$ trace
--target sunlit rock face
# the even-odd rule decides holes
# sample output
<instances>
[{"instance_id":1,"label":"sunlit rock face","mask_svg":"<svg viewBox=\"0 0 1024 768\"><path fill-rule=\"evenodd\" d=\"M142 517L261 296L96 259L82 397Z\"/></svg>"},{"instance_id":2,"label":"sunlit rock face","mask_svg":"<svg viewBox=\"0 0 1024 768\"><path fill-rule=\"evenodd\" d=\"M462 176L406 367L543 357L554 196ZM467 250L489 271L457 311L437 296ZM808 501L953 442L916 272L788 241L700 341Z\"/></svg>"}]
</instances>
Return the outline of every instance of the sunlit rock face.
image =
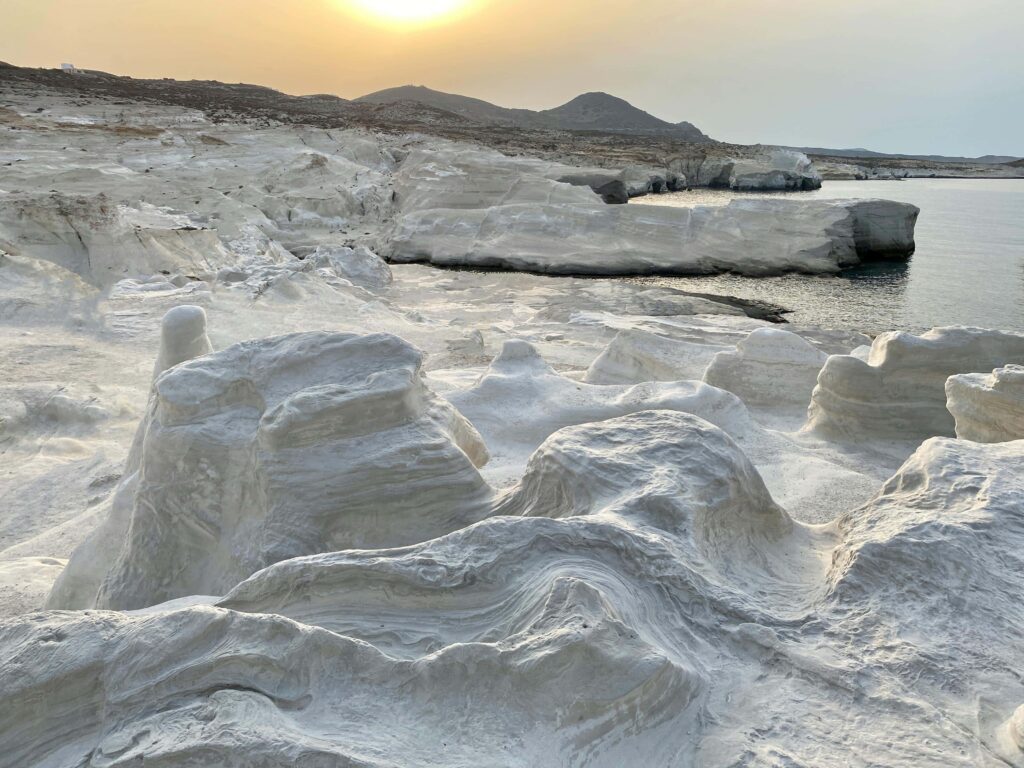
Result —
<instances>
[{"instance_id":1,"label":"sunlit rock face","mask_svg":"<svg viewBox=\"0 0 1024 768\"><path fill-rule=\"evenodd\" d=\"M947 404L948 409L955 419L957 437L978 442L995 443L1024 439L1024 365L1010 365L995 370L990 374L965 374L950 377L946 384Z\"/></svg>"},{"instance_id":2,"label":"sunlit rock face","mask_svg":"<svg viewBox=\"0 0 1024 768\"><path fill-rule=\"evenodd\" d=\"M154 399L141 428L136 462L116 496L104 542L123 540L115 558L98 562L89 543L72 561L50 598L51 607L139 608L191 594L218 594L267 564L299 555L350 548L400 546L455 531L485 514L490 491L475 468L486 461L486 449L469 423L428 390L421 378L421 353L396 337L310 333L246 343L174 367L156 379Z\"/></svg>"},{"instance_id":3,"label":"sunlit rock face","mask_svg":"<svg viewBox=\"0 0 1024 768\"><path fill-rule=\"evenodd\" d=\"M875 340L867 359L854 356L834 356L828 359L820 375L810 406L808 429L831 438L864 440L872 438L910 440L936 436L952 436L955 432L954 418L947 409L946 380L954 374L988 371L1012 361L1024 359L1024 335L971 328L942 328L918 336L902 333L884 333Z\"/></svg>"}]
</instances>

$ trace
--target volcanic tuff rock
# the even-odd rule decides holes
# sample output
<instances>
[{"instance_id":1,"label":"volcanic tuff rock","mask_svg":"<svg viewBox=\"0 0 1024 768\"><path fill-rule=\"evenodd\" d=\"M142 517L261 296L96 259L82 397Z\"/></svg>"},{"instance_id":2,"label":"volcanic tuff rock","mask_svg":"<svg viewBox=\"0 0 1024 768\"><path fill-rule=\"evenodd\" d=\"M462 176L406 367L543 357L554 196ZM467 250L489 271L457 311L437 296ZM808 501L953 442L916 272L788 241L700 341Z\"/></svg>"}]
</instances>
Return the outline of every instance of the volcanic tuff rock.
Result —
<instances>
[{"instance_id":1,"label":"volcanic tuff rock","mask_svg":"<svg viewBox=\"0 0 1024 768\"><path fill-rule=\"evenodd\" d=\"M1020 694L1015 663L1024 649L1014 628L1024 620L1017 596L1022 540L1012 517L1021 493L1020 443L989 446L946 440L928 441L872 502L825 528L800 525L779 508L738 446L713 425L682 413L646 412L558 431L532 456L522 482L504 497L497 516L431 541L393 550L337 552L279 562L251 576L213 606L170 605L133 615L99 612L38 614L0 626L0 680L9 705L0 710L0 731L7 735L0 765L76 764L91 756L115 768L142 761L282 766L298 761L396 763L410 753L440 756L428 765L614 766L639 753L655 761L733 765L755 753L758 766L782 751L800 766L876 752L897 763L960 768L1022 763L1013 727ZM835 728L852 706L866 709L875 727ZM986 599L950 601L952 582ZM746 735L749 727L770 732L769 746ZM894 692L884 697L866 695L882 684ZM980 717L973 692L986 694Z\"/></svg>"},{"instance_id":2,"label":"volcanic tuff rock","mask_svg":"<svg viewBox=\"0 0 1024 768\"><path fill-rule=\"evenodd\" d=\"M423 209L401 214L385 253L394 263L427 262L442 266L496 267L556 274L616 275L740 273L750 275L769 275L787 272L830 273L877 258L905 258L914 252L914 228L919 209L909 205L884 201L736 200L725 206L686 208L624 206L613 208L590 204L519 202L484 207Z\"/></svg>"},{"instance_id":3,"label":"volcanic tuff rock","mask_svg":"<svg viewBox=\"0 0 1024 768\"><path fill-rule=\"evenodd\" d=\"M789 178L786 188L799 189L820 187L820 178L811 166L806 174L789 175L789 162L780 167L774 158L779 151L769 147L733 145L711 141L687 122L675 125L656 119L618 99L602 94L589 94L549 114L506 109L474 99L410 87L381 92L353 102L329 96L295 97L257 86L206 81L142 80L83 70L72 78L59 71L0 66L0 94L51 93L74 100L106 101L114 105L135 101L194 110L215 122L243 121L263 128L275 126L315 127L335 132L346 129L367 129L392 135L423 134L492 147L511 155L542 157L552 162L584 167L623 168L634 165L656 168L662 175L688 178L689 185L730 185L731 167L738 164L748 170L742 175L748 184L760 177L776 189L780 180ZM123 126L120 130L140 136L155 130L151 125ZM21 116L0 108L0 123L20 124ZM209 146L223 140L206 133L199 140ZM810 165L804 154L789 152L793 156Z\"/></svg>"},{"instance_id":4,"label":"volcanic tuff rock","mask_svg":"<svg viewBox=\"0 0 1024 768\"><path fill-rule=\"evenodd\" d=\"M234 261L213 229L196 228L189 218L143 203L138 207L116 204L104 195L70 196L55 192L50 194L0 194L0 248L14 255L25 255L51 262L95 285L106 287L123 278L163 270L195 275L208 275Z\"/></svg>"},{"instance_id":5,"label":"volcanic tuff rock","mask_svg":"<svg viewBox=\"0 0 1024 768\"><path fill-rule=\"evenodd\" d=\"M1024 439L1024 365L1009 365L995 370L990 374L963 374L950 377L946 383L947 407L955 419L957 436L963 439L981 442L1004 442Z\"/></svg>"},{"instance_id":6,"label":"volcanic tuff rock","mask_svg":"<svg viewBox=\"0 0 1024 768\"><path fill-rule=\"evenodd\" d=\"M484 474L498 484L520 477L531 454L553 433L564 427L614 418L645 410L671 410L694 414L727 430L732 426L741 431L749 426L749 420L742 405L728 393L693 381L678 381L627 386L598 386L583 384L558 374L543 359L533 345L521 340L509 340L474 386L445 394L446 398L473 424L488 445L501 447L494 451Z\"/></svg>"},{"instance_id":7,"label":"volcanic tuff rock","mask_svg":"<svg viewBox=\"0 0 1024 768\"><path fill-rule=\"evenodd\" d=\"M433 538L469 524L482 516L489 490L476 469L487 460L487 451L473 427L427 389L421 378L421 354L395 337L308 333L242 344L177 366L156 379L154 399L140 429L139 446L100 538L74 557L50 598L51 607L139 608L191 594L219 594L248 575L278 560L335 549L397 546ZM122 541L113 558L95 558L95 548Z\"/></svg>"},{"instance_id":8,"label":"volcanic tuff rock","mask_svg":"<svg viewBox=\"0 0 1024 768\"><path fill-rule=\"evenodd\" d=\"M866 359L851 355L829 357L820 375L810 406L807 426L809 430L835 439L922 439L934 436L953 436L955 429L954 420L947 409L946 380L954 374L989 371L1010 361L1024 359L1024 335L976 328L940 328L918 336L905 333L885 333L876 338Z\"/></svg>"},{"instance_id":9,"label":"volcanic tuff rock","mask_svg":"<svg viewBox=\"0 0 1024 768\"><path fill-rule=\"evenodd\" d=\"M787 271L834 272L872 258L909 255L913 250L913 232L918 210L912 206L882 201L843 202L772 200L736 201L726 208L677 209L645 207L607 208L593 191L608 195L607 181L622 181L628 194L679 184L679 176L666 177L649 168L631 167L616 175L597 169L574 169L537 159L508 157L493 151L452 144L413 148L394 173L394 200L399 212L381 253L396 262L427 261L438 265L498 267L565 274L636 274L659 273L700 274L731 270L748 274L774 274Z\"/></svg>"},{"instance_id":10,"label":"volcanic tuff rock","mask_svg":"<svg viewBox=\"0 0 1024 768\"><path fill-rule=\"evenodd\" d=\"M619 332L602 352L591 364L585 376L585 382L604 385L635 383L652 381L701 380L709 364L718 353L734 348L726 338L717 343L713 340L689 340L675 339L638 329L630 329Z\"/></svg>"},{"instance_id":11,"label":"volcanic tuff rock","mask_svg":"<svg viewBox=\"0 0 1024 768\"><path fill-rule=\"evenodd\" d=\"M332 116L351 106L325 97L294 99L253 87L132 81L92 74L0 77L0 204L33 199L32 217L2 213L5 241L19 253L0 253L0 660L0 767L393 766L556 768L643 765L770 768L877 763L900 768L1024 767L1021 571L1024 444L875 439L880 419L922 431L944 407L948 362L984 373L1020 360L1019 339L959 330L886 346L885 362L826 403L866 438L852 444L802 432L792 406L820 358L792 338L750 333L766 326L735 307L643 281L591 280L383 264L379 259L396 219L427 214L434 194L456 214L542 208L545 194L571 209L634 216L552 176L577 149L576 165L617 173L620 193L722 168L717 144L696 162L670 138L619 136L472 128L497 141L557 142L542 158L490 161L481 147L399 134L412 114L450 130L469 121L418 105L359 105L387 134L342 130ZM54 189L67 200L106 198L113 217L39 214ZM814 349L838 355L865 344L863 336L788 326ZM886 247L866 203L867 225L831 232L845 252ZM776 405L757 403L756 371L780 388ZM764 238L763 226L730 234L737 249ZM724 351L710 375L737 395L695 380ZM189 249L188 238L213 237L221 247ZM58 576L49 604L89 610L39 612ZM975 421L988 395L966 401ZM97 227L74 242L79 221ZM177 98L205 111L166 105Z\"/></svg>"},{"instance_id":12,"label":"volcanic tuff rock","mask_svg":"<svg viewBox=\"0 0 1024 768\"><path fill-rule=\"evenodd\" d=\"M735 393L749 404L776 405L787 403L806 407L809 403L820 372L828 357L798 335L779 329L765 329L755 330L733 350L722 351L715 355L702 377L706 383Z\"/></svg>"}]
</instances>

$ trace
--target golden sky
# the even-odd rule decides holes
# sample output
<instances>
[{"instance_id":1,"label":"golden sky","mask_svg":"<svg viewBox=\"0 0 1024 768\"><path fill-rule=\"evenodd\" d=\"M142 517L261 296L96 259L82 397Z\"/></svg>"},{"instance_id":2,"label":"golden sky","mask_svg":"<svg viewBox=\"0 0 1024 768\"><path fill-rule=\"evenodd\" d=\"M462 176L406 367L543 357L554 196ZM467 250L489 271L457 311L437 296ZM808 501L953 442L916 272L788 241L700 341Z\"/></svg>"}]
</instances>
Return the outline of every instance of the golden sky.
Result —
<instances>
[{"instance_id":1,"label":"golden sky","mask_svg":"<svg viewBox=\"0 0 1024 768\"><path fill-rule=\"evenodd\" d=\"M361 3L397 2L397 12L409 9L408 1L376 0L0 0L0 60L26 66L58 66L61 62L139 77L203 78L268 85L295 94L327 92L350 98L394 85L421 84L514 107L550 108L588 90L610 91L667 120L690 120L711 135L724 140L951 154L1024 153L1019 127L1024 115L1024 58L1022 54L1023 0L552 0L469 0L472 7L435 24L407 24L370 17ZM463 0L418 0L441 7Z\"/></svg>"}]
</instances>

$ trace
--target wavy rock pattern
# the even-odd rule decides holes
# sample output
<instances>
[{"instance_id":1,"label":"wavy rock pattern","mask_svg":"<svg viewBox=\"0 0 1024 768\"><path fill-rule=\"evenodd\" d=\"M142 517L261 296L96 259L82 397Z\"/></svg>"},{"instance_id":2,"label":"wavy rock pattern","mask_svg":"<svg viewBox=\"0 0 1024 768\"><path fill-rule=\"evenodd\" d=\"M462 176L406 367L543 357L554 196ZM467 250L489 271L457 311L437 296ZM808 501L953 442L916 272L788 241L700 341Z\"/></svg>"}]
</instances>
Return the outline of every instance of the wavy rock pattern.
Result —
<instances>
[{"instance_id":1,"label":"wavy rock pattern","mask_svg":"<svg viewBox=\"0 0 1024 768\"><path fill-rule=\"evenodd\" d=\"M619 195L672 180L649 169L583 169L570 186L557 163L494 158L465 145L271 123L210 123L199 113L151 104L84 103L6 87L0 174L0 258L0 362L7 377L0 392L0 693L0 768L437 766L791 768L893 766L921 768L1024 767L1021 574L1024 443L915 438L954 428L944 392L949 374L997 371L990 394L975 380L949 404L964 426L1012 422L991 404L1021 356L1020 336L961 329L879 339L869 359L830 357L818 379L809 432L792 432L797 391L805 393L821 356L787 335L757 334L749 317L690 318L723 305L640 284L388 267L380 261L393 231L448 204L438 220L523 214L496 242L530 244L547 196L568 211L543 231L565 238L567 218L598 222L562 248L610 252L666 237L662 215L606 208L588 187L613 183ZM861 225L833 207L800 220L755 206L722 214L700 243L727 269L750 242L765 242L751 269L806 263L826 269L905 240L911 212L863 203ZM749 175L736 161L669 161L676 176L733 186ZM812 348L835 355L865 343L860 336L794 329ZM758 377L787 405L785 413L758 405ZM60 571L49 606L82 610L33 612ZM782 167L752 184L789 184Z\"/></svg>"},{"instance_id":2,"label":"wavy rock pattern","mask_svg":"<svg viewBox=\"0 0 1024 768\"><path fill-rule=\"evenodd\" d=\"M954 435L954 420L946 407L946 380L954 374L990 371L1011 361L1024 359L1024 335L970 328L941 328L916 337L906 333L884 333L876 339L866 360L850 355L829 357L820 375L809 410L808 429L830 438L862 440L870 438L915 439Z\"/></svg>"},{"instance_id":3,"label":"wavy rock pattern","mask_svg":"<svg viewBox=\"0 0 1024 768\"><path fill-rule=\"evenodd\" d=\"M4 195L0 208L0 249L54 263L94 285L107 286L126 277L170 271L194 275L207 275L234 261L214 230L194 226L190 219L144 204L138 208L115 204L104 195L74 197L56 193L47 194Z\"/></svg>"},{"instance_id":4,"label":"wavy rock pattern","mask_svg":"<svg viewBox=\"0 0 1024 768\"><path fill-rule=\"evenodd\" d=\"M535 453L521 483L499 500L495 516L425 543L382 551L343 551L284 560L253 575L212 607L169 605L136 614L56 613L26 617L0 628L0 644L8 660L0 674L9 705L0 714L6 747L0 765L190 765L393 765L416 753L423 765L618 765L635 758L675 765L819 765L824 758L848 762L869 751L921 766L1019 765L1016 662L1023 650L1011 629L1023 619L1018 601L1020 464L1024 443L989 446L945 440L929 441L869 504L828 527L801 526L776 505L738 445L714 426L690 415L656 410L561 430ZM835 729L841 712L855 703L871 716L876 727ZM942 587L956 579L989 598L952 601ZM964 703L984 690L982 714ZM971 484L977 466L987 467L987 478ZM985 642L995 631L1004 642Z\"/></svg>"},{"instance_id":5,"label":"wavy rock pattern","mask_svg":"<svg viewBox=\"0 0 1024 768\"><path fill-rule=\"evenodd\" d=\"M446 394L446 398L474 425L489 446L494 446L486 474L499 484L520 478L531 455L552 434L565 427L614 418L645 410L674 410L697 415L732 432L741 433L752 426L743 405L728 393L694 381L676 381L669 383L649 383L632 386L597 386L578 382L557 374L542 358L534 346L524 341L515 340L506 342L483 376L472 387Z\"/></svg>"},{"instance_id":6,"label":"wavy rock pattern","mask_svg":"<svg viewBox=\"0 0 1024 768\"><path fill-rule=\"evenodd\" d=\"M219 594L248 575L276 561L310 553L357 547L395 546L432 538L478 520L490 490L475 468L486 462L487 452L474 429L422 383L420 353L396 337L308 333L242 344L180 365L156 379L154 400L140 430L136 462L113 502L112 523L117 530L101 530L100 537L124 542L114 562L97 562L89 555L73 559L50 600L51 607L140 608L187 595ZM95 593L89 594L98 568L108 568Z\"/></svg>"}]
</instances>

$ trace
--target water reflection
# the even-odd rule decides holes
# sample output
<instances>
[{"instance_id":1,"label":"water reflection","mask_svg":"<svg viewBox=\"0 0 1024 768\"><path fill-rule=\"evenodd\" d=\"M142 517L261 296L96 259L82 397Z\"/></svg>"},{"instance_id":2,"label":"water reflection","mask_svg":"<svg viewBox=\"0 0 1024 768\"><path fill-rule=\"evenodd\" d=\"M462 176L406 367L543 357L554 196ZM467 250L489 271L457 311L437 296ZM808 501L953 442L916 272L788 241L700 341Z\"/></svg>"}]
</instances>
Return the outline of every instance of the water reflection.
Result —
<instances>
[{"instance_id":1,"label":"water reflection","mask_svg":"<svg viewBox=\"0 0 1024 768\"><path fill-rule=\"evenodd\" d=\"M952 180L924 179L901 182L832 182L814 193L788 193L801 199L879 197L913 203L923 209L917 228L917 252L910 262L875 262L833 277L788 276L773 278L746 278L729 275L703 278L664 278L658 282L690 291L722 294L774 303L792 310L789 322L827 327L856 329L871 333L900 329L918 332L940 325L971 325L1024 331L1024 221L1019 216L1024 207L1024 180ZM646 198L640 203L689 207L695 205L724 205L741 194L720 190L701 190Z\"/></svg>"}]
</instances>

